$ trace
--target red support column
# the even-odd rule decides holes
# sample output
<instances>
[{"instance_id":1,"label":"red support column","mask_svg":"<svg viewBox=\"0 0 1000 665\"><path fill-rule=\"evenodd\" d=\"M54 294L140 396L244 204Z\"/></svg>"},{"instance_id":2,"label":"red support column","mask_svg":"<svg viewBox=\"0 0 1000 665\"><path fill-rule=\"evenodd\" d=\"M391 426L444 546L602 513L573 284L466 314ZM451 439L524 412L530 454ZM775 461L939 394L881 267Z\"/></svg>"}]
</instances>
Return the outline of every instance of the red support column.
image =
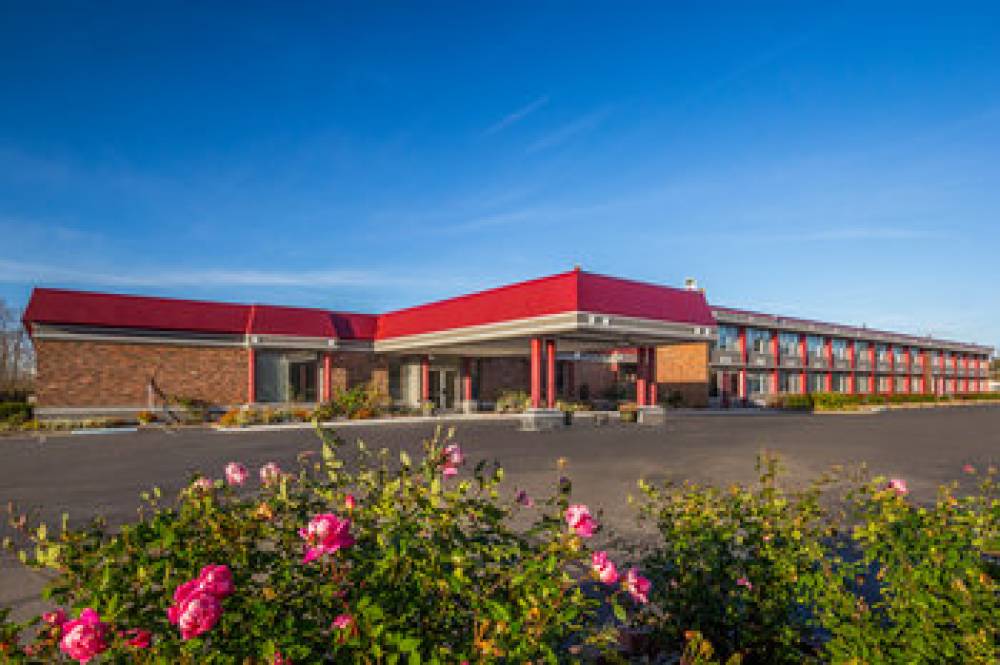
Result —
<instances>
[{"instance_id":1,"label":"red support column","mask_svg":"<svg viewBox=\"0 0 1000 665\"><path fill-rule=\"evenodd\" d=\"M323 357L323 374L322 401L330 401L332 398L332 355L329 353L325 353Z\"/></svg>"},{"instance_id":2,"label":"red support column","mask_svg":"<svg viewBox=\"0 0 1000 665\"><path fill-rule=\"evenodd\" d=\"M747 340L746 328L742 326L738 328L738 334L741 368L739 371L739 378L738 395L741 400L746 399L746 368L748 359Z\"/></svg>"},{"instance_id":3,"label":"red support column","mask_svg":"<svg viewBox=\"0 0 1000 665\"><path fill-rule=\"evenodd\" d=\"M780 362L780 354L779 331L775 330L771 332L771 353L773 358L774 368L772 374L772 384L771 391L774 395L780 392L780 378L779 374Z\"/></svg>"},{"instance_id":4,"label":"red support column","mask_svg":"<svg viewBox=\"0 0 1000 665\"><path fill-rule=\"evenodd\" d=\"M462 400L467 403L472 401L472 359L468 357L462 357Z\"/></svg>"},{"instance_id":5,"label":"red support column","mask_svg":"<svg viewBox=\"0 0 1000 665\"><path fill-rule=\"evenodd\" d=\"M537 409L541 407L541 390L542 354L542 340L539 338L531 338L531 349L530 361L531 367L531 404L532 408Z\"/></svg>"},{"instance_id":6,"label":"red support column","mask_svg":"<svg viewBox=\"0 0 1000 665\"><path fill-rule=\"evenodd\" d=\"M645 352L645 347L640 346L636 348L637 358L636 387L636 401L638 406L645 406L647 397L646 364L647 359Z\"/></svg>"},{"instance_id":7,"label":"red support column","mask_svg":"<svg viewBox=\"0 0 1000 665\"><path fill-rule=\"evenodd\" d=\"M804 334L800 334L799 344L800 348L799 354L800 356L800 362L802 363L800 375L800 393L805 394L809 392L808 388L807 375L808 351L807 336Z\"/></svg>"},{"instance_id":8,"label":"red support column","mask_svg":"<svg viewBox=\"0 0 1000 665\"><path fill-rule=\"evenodd\" d=\"M832 351L832 338L826 337L824 343L824 354L826 358L828 370L826 374L824 383L826 392L832 392L832 368L833 364Z\"/></svg>"},{"instance_id":9,"label":"red support column","mask_svg":"<svg viewBox=\"0 0 1000 665\"><path fill-rule=\"evenodd\" d=\"M252 347L248 347L247 386L247 400L248 404L252 404L256 402L255 379L255 352Z\"/></svg>"},{"instance_id":10,"label":"red support column","mask_svg":"<svg viewBox=\"0 0 1000 665\"><path fill-rule=\"evenodd\" d=\"M546 388L547 407L551 409L555 408L556 402L556 342L553 338L546 341Z\"/></svg>"},{"instance_id":11,"label":"red support column","mask_svg":"<svg viewBox=\"0 0 1000 665\"><path fill-rule=\"evenodd\" d=\"M429 357L425 355L421 357L420 361L421 379L421 384L420 388L421 394L421 402L428 402L430 399L430 374Z\"/></svg>"},{"instance_id":12,"label":"red support column","mask_svg":"<svg viewBox=\"0 0 1000 665\"><path fill-rule=\"evenodd\" d=\"M658 399L658 389L656 365L656 347L648 347L648 355L649 357L647 365L648 373L648 390L649 394L647 402L649 406L656 406Z\"/></svg>"}]
</instances>

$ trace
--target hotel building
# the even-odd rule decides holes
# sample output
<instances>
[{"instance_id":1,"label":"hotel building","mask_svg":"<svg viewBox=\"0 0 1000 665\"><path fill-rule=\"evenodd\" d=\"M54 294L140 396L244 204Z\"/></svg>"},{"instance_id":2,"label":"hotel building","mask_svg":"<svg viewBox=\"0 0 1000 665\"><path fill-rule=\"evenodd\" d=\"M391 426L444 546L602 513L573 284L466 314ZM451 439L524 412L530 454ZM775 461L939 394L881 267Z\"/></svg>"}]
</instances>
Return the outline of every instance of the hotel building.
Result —
<instances>
[{"instance_id":1,"label":"hotel building","mask_svg":"<svg viewBox=\"0 0 1000 665\"><path fill-rule=\"evenodd\" d=\"M401 406L416 407L429 401L443 411L488 409L503 390L525 390L536 410L552 409L558 400L597 400L624 394L646 409L671 396L690 406L727 405L760 402L772 394L829 391L852 393L963 393L987 391L990 347L710 306L701 290L679 289L576 270L378 315L270 305L223 303L35 288L24 316L37 356L36 411L40 417L128 416L156 406L163 395L202 399L222 409L247 404L313 404L359 384L371 384Z\"/></svg>"}]
</instances>

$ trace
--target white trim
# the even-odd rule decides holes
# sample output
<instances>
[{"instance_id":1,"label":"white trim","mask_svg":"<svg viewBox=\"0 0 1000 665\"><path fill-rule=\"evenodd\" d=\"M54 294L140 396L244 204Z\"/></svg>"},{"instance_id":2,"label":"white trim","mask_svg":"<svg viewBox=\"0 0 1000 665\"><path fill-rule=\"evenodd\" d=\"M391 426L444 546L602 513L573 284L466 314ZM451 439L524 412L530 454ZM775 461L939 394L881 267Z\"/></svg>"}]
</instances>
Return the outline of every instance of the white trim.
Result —
<instances>
[{"instance_id":1,"label":"white trim","mask_svg":"<svg viewBox=\"0 0 1000 665\"><path fill-rule=\"evenodd\" d=\"M374 345L375 352L416 350L429 347L491 341L509 338L581 333L598 337L604 334L614 343L626 343L628 337L653 338L661 340L712 341L715 337L715 327L678 323L584 311L569 311L559 313L424 333L400 336L376 341ZM620 337L627 338L622 340L611 340Z\"/></svg>"}]
</instances>

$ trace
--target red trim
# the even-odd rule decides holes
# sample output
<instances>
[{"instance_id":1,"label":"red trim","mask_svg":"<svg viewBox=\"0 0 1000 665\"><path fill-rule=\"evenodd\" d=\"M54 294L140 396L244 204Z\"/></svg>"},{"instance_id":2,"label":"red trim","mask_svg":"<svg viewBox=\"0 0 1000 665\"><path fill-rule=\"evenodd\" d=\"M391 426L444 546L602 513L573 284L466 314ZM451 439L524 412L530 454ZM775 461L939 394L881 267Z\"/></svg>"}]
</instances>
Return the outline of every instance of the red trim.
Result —
<instances>
[{"instance_id":1,"label":"red trim","mask_svg":"<svg viewBox=\"0 0 1000 665\"><path fill-rule=\"evenodd\" d=\"M330 401L332 398L332 357L330 353L325 353L323 357L323 401Z\"/></svg>"},{"instance_id":2,"label":"red trim","mask_svg":"<svg viewBox=\"0 0 1000 665\"><path fill-rule=\"evenodd\" d=\"M429 383L430 361L427 355L421 357L420 361L421 375L421 401L426 402L430 400Z\"/></svg>"},{"instance_id":3,"label":"red trim","mask_svg":"<svg viewBox=\"0 0 1000 665\"><path fill-rule=\"evenodd\" d=\"M252 404L256 402L255 385L255 350L252 348L248 348L247 351L248 355L247 396L247 400L248 404Z\"/></svg>"},{"instance_id":4,"label":"red trim","mask_svg":"<svg viewBox=\"0 0 1000 665\"><path fill-rule=\"evenodd\" d=\"M541 369L542 341L540 338L532 338L530 342L530 358L531 402L532 408L540 408L541 404Z\"/></svg>"},{"instance_id":5,"label":"red trim","mask_svg":"<svg viewBox=\"0 0 1000 665\"><path fill-rule=\"evenodd\" d=\"M469 357L462 357L462 386L463 400L467 402L472 401L472 359Z\"/></svg>"},{"instance_id":6,"label":"red trim","mask_svg":"<svg viewBox=\"0 0 1000 665\"><path fill-rule=\"evenodd\" d=\"M645 406L648 395L647 389L646 370L647 357L644 347L637 347L637 354L636 381L636 401L638 406Z\"/></svg>"},{"instance_id":7,"label":"red trim","mask_svg":"<svg viewBox=\"0 0 1000 665\"><path fill-rule=\"evenodd\" d=\"M649 394L648 399L648 404L656 407L658 398L658 387L656 371L657 360L655 347L648 347L647 351L648 355L648 375L649 379L648 390Z\"/></svg>"}]
</instances>

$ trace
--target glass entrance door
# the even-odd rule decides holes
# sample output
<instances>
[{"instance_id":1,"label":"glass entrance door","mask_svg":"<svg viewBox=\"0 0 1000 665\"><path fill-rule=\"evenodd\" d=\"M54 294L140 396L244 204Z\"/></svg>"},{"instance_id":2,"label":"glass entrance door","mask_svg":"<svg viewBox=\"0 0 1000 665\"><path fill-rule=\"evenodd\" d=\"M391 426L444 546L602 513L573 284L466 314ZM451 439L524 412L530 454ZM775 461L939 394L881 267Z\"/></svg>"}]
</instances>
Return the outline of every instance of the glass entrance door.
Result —
<instances>
[{"instance_id":1,"label":"glass entrance door","mask_svg":"<svg viewBox=\"0 0 1000 665\"><path fill-rule=\"evenodd\" d=\"M455 406L455 392L457 380L457 371L453 370L437 369L432 368L429 373L429 398L439 408L445 410L453 409Z\"/></svg>"}]
</instances>

